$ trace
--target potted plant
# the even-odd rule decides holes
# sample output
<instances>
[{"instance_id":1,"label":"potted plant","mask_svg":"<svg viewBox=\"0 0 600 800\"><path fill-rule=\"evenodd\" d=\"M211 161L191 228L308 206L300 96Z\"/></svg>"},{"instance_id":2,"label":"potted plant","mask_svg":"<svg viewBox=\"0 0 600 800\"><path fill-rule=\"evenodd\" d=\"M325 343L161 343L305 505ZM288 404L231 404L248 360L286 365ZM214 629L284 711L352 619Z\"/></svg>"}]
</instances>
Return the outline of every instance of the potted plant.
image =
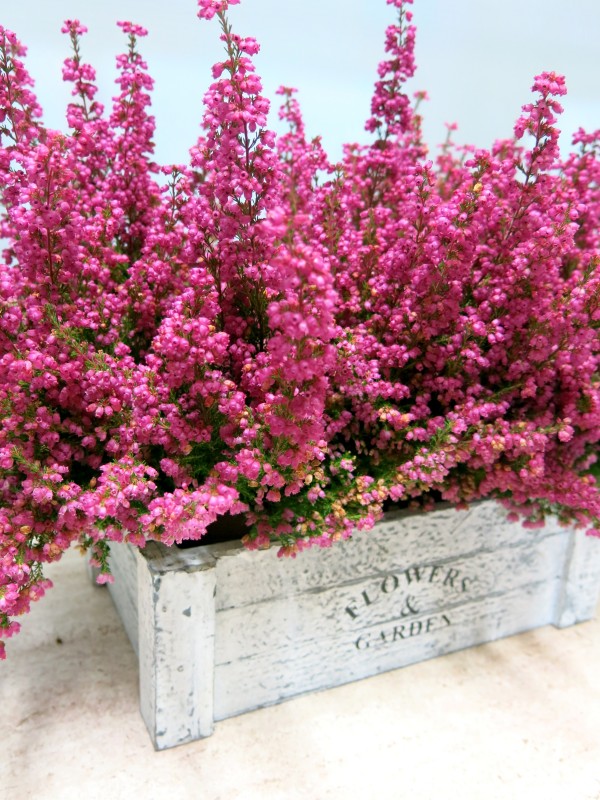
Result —
<instances>
[{"instance_id":1,"label":"potted plant","mask_svg":"<svg viewBox=\"0 0 600 800\"><path fill-rule=\"evenodd\" d=\"M592 473L600 430L598 371L599 269L598 132L574 135L575 153L562 158L555 124L566 82L553 72L537 76L512 138L485 151L446 143L432 162L421 139L419 109L402 88L414 71L414 28L404 0L389 0L399 17L386 31L386 59L380 64L368 123L372 144L347 146L340 164L331 164L318 139L307 140L295 93L283 87L281 115L289 130L278 138L267 128L268 105L252 63L257 41L234 34L227 17L228 0L199 0L199 17L219 20L225 53L205 98L204 129L186 164L161 167L152 161L151 79L137 45L145 30L122 22L128 49L119 59L118 95L108 115L96 99L95 73L80 54L81 23L64 23L74 51L63 69L73 88L68 135L45 129L23 60L24 49L12 33L0 27L0 185L3 207L0 234L6 241L0 292L0 405L0 625L6 638L18 630L16 618L49 587L41 568L74 544L90 552L101 583L118 576L114 589L134 641L143 628L155 644L140 646L142 706L159 748L209 733L213 719L240 711L238 700L213 701L212 688L228 699L240 673L226 677L236 630L248 633L247 618L225 611L284 597L285 605L272 615L263 612L264 647L256 656L255 684L270 672L284 645L269 632L301 630L311 679L294 682L287 695L341 681L549 621L567 624L592 613L600 559L585 534L561 533L560 525L598 530L600 495ZM361 665L348 665L343 647L325 680L319 676L332 631L308 636L306 620L343 618L342 637ZM176 544L202 541L213 523L234 518L244 522L242 542L178 550ZM291 646L279 682L245 707L280 700L298 651ZM487 620L484 632L460 634L440 596L457 608L464 599L464 620ZM157 630L171 629L170 658L156 668ZM510 597L521 590L505 620L490 596ZM320 596L321 605L299 622L307 595ZM195 698L197 724L181 706L184 693ZM525 612L522 598L536 595L535 613ZM134 561L140 571L129 581L123 571ZM471 570L464 562L468 553L481 559ZM473 534L463 524L469 516L477 522ZM572 600L577 583L586 596ZM216 585L228 573L229 589ZM355 626L368 617L369 631Z\"/></svg>"}]
</instances>

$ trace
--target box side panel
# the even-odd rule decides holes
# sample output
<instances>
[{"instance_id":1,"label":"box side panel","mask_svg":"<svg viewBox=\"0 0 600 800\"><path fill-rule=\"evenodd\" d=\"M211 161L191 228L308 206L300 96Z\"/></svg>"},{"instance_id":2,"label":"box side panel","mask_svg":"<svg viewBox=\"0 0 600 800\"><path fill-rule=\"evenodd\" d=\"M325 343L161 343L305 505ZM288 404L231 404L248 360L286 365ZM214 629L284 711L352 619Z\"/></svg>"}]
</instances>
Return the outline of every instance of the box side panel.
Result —
<instances>
[{"instance_id":1,"label":"box side panel","mask_svg":"<svg viewBox=\"0 0 600 800\"><path fill-rule=\"evenodd\" d=\"M120 543L112 542L110 546L109 564L114 578L114 583L108 584L110 594L120 616L129 639L137 655L138 653L138 591L136 550L126 543Z\"/></svg>"},{"instance_id":2,"label":"box side panel","mask_svg":"<svg viewBox=\"0 0 600 800\"><path fill-rule=\"evenodd\" d=\"M217 612L215 662L215 719L220 719L300 693L336 685L552 622L561 582L569 539L565 531L547 531L544 536L523 540L523 531L519 528L517 541L504 539L502 546L491 552L488 547L465 554L437 547L437 533L434 529L432 548L425 549L426 535L420 536L409 552L400 537L394 535L400 551L398 555L392 553L382 568L357 579L355 565L351 565L344 579L332 583L298 593L298 587L310 581L291 577L287 597L281 593L272 598L221 607ZM268 560L262 559L263 572L254 574L249 596L256 596L254 583L263 579ZM300 572L310 568L300 557L293 563ZM227 591L217 570L218 593ZM239 584L233 588L238 598L242 589Z\"/></svg>"}]
</instances>

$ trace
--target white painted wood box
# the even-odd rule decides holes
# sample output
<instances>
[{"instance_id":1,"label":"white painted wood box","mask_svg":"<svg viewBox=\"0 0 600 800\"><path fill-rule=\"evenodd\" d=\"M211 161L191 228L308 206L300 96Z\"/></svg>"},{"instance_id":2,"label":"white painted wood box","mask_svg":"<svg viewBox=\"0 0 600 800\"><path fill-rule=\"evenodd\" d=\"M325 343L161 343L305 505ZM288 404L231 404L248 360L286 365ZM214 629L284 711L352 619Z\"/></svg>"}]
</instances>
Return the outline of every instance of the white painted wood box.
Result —
<instances>
[{"instance_id":1,"label":"white painted wood box","mask_svg":"<svg viewBox=\"0 0 600 800\"><path fill-rule=\"evenodd\" d=\"M594 617L600 585L600 540L548 523L544 529L528 530L506 520L506 513L490 500L464 511L445 509L425 514L393 513L371 530L326 550L313 549L293 559L276 557L277 548L249 553L237 542L180 549L151 542L141 551L126 545L111 545L111 563L116 582L109 589L139 659L141 711L157 750L211 735L214 722L306 692L324 689L550 623L562 627Z\"/></svg>"}]
</instances>

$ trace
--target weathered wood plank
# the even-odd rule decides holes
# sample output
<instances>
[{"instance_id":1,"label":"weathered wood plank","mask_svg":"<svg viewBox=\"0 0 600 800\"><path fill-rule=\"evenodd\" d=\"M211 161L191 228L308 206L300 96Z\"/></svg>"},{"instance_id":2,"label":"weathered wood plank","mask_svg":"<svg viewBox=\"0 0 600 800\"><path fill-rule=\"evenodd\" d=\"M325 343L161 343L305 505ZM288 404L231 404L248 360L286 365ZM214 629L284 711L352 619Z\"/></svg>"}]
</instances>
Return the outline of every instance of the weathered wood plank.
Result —
<instances>
[{"instance_id":1,"label":"weathered wood plank","mask_svg":"<svg viewBox=\"0 0 600 800\"><path fill-rule=\"evenodd\" d=\"M338 543L330 549L309 550L296 559L277 559L275 548L266 551L252 552L215 545L208 548L218 560L219 588L217 608L237 607L242 604L289 595L292 582L298 594L328 585L364 579L368 575L399 571L411 564L442 562L459 554L467 555L481 551L493 552L501 548L545 539L565 530L552 523L539 530L525 530L519 524L507 522L505 512L494 503L482 503L467 511L445 510L416 515L396 514L380 523L371 531L357 532L350 541Z\"/></svg>"},{"instance_id":2,"label":"weathered wood plank","mask_svg":"<svg viewBox=\"0 0 600 800\"><path fill-rule=\"evenodd\" d=\"M138 653L138 600L137 563L135 550L127 544L121 543L111 543L110 550L109 563L115 582L107 584L114 603L118 610L129 639L137 655Z\"/></svg>"},{"instance_id":3,"label":"weathered wood plank","mask_svg":"<svg viewBox=\"0 0 600 800\"><path fill-rule=\"evenodd\" d=\"M558 627L566 627L593 618L596 612L600 582L600 541L597 537L585 536L582 531L570 531L569 536L569 544L565 558L562 584L558 598L553 622Z\"/></svg>"},{"instance_id":4,"label":"weathered wood plank","mask_svg":"<svg viewBox=\"0 0 600 800\"><path fill-rule=\"evenodd\" d=\"M138 586L140 697L141 712L156 748L160 750L210 735L213 729L215 606L215 575L214 563L207 560L193 568L177 571L149 563L142 554L138 554Z\"/></svg>"}]
</instances>

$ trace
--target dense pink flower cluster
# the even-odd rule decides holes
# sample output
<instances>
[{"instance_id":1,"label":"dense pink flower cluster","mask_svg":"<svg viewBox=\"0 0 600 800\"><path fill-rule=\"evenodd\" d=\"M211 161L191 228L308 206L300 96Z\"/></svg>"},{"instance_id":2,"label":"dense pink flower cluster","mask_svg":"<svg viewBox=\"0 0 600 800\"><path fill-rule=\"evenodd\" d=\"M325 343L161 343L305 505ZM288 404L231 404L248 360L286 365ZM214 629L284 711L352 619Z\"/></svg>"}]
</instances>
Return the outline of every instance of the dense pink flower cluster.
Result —
<instances>
[{"instance_id":1,"label":"dense pink flower cluster","mask_svg":"<svg viewBox=\"0 0 600 800\"><path fill-rule=\"evenodd\" d=\"M120 22L129 45L118 61L117 93L107 116L96 98L95 73L79 53L84 27L75 19L64 24L73 52L62 73L72 86L67 135L45 129L23 60L25 50L12 33L0 27L0 236L7 241L0 280L0 627L7 637L19 628L14 619L48 588L41 565L57 559L73 542L88 550L108 581L108 542L199 539L220 515L244 513L248 524L248 548L278 543L289 556L315 544L326 546L374 523L389 502L426 507L439 498L459 505L485 497L496 497L532 527L549 514L594 529L600 516L600 495L592 473L600 431L597 328L600 320L600 132L575 134L576 152L562 159L555 127L565 80L551 72L538 75L511 140L499 141L488 151L444 145L432 162L420 137L420 118L403 85L414 72L414 28L403 0L391 0L399 20L388 27L367 127L374 143L346 146L341 164L330 164L318 138L308 140L293 89L280 89L288 132L277 138L267 127L268 104L252 62L258 43L233 33L226 16L227 0L199 0L199 17L219 19L225 51L206 95L203 130L187 165L160 167L152 161L154 121L149 112L152 81L137 47L144 29Z\"/></svg>"}]
</instances>

